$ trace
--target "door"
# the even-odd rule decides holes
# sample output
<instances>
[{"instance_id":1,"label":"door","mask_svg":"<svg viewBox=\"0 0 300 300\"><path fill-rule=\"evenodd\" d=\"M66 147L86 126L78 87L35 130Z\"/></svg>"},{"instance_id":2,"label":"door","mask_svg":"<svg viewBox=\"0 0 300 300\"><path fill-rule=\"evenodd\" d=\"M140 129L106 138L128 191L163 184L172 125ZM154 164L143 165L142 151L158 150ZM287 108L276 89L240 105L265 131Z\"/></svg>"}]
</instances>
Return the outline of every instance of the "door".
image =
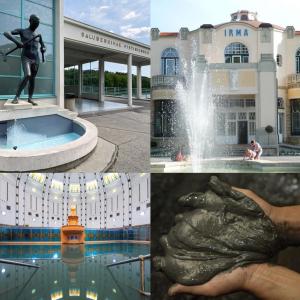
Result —
<instances>
[{"instance_id":1,"label":"door","mask_svg":"<svg viewBox=\"0 0 300 300\"><path fill-rule=\"evenodd\" d=\"M248 144L248 122L246 121L238 121L238 144Z\"/></svg>"},{"instance_id":2,"label":"door","mask_svg":"<svg viewBox=\"0 0 300 300\"><path fill-rule=\"evenodd\" d=\"M232 56L232 63L241 63L241 56Z\"/></svg>"},{"instance_id":3,"label":"door","mask_svg":"<svg viewBox=\"0 0 300 300\"><path fill-rule=\"evenodd\" d=\"M176 72L176 63L175 59L171 58L172 59L166 59L165 62L165 75L174 75L176 74L175 70Z\"/></svg>"}]
</instances>

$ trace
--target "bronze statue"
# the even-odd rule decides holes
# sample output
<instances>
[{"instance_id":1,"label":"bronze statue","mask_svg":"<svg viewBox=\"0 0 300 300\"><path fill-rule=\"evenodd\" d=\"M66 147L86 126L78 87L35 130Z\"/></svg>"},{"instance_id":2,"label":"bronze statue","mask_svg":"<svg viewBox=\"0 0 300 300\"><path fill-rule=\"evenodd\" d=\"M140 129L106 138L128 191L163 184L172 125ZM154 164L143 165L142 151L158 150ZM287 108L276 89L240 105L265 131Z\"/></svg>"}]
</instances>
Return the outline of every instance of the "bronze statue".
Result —
<instances>
[{"instance_id":1,"label":"bronze statue","mask_svg":"<svg viewBox=\"0 0 300 300\"><path fill-rule=\"evenodd\" d=\"M16 44L17 47L6 53L6 57L10 53L19 48L22 48L21 56L21 60L24 73L24 76L19 85L14 99L12 102L13 104L17 104L21 93L26 86L29 81L28 92L28 102L33 105L38 105L32 99L34 91L35 83L35 78L37 74L40 62L38 50L38 43L40 43L40 50L42 54L42 59L44 63L44 54L46 50L44 43L40 34L36 35L35 31L38 27L40 23L39 17L34 14L30 16L29 22L30 24L28 28L24 29L16 29L10 32L5 32L4 36ZM21 39L20 43L13 35L19 35Z\"/></svg>"}]
</instances>

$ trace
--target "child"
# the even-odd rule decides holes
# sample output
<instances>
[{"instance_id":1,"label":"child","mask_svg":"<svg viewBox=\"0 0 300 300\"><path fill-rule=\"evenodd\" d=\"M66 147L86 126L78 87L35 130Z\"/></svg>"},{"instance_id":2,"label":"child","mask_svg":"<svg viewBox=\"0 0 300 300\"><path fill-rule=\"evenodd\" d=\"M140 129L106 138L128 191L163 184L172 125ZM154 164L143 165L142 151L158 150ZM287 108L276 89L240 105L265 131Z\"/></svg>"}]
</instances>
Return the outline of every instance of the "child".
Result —
<instances>
[{"instance_id":1,"label":"child","mask_svg":"<svg viewBox=\"0 0 300 300\"><path fill-rule=\"evenodd\" d=\"M256 156L256 152L249 149L246 149L245 153L244 154L244 158L242 159L247 160L254 160Z\"/></svg>"}]
</instances>

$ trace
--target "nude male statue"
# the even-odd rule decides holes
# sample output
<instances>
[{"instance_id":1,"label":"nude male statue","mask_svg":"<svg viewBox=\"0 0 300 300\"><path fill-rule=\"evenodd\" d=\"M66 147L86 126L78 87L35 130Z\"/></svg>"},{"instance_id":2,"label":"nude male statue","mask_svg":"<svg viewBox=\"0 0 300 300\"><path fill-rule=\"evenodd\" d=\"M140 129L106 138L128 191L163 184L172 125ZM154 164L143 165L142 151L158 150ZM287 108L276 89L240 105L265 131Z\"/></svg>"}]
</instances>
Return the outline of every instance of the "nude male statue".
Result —
<instances>
[{"instance_id":1,"label":"nude male statue","mask_svg":"<svg viewBox=\"0 0 300 300\"><path fill-rule=\"evenodd\" d=\"M14 104L18 104L19 98L21 93L26 86L29 81L28 92L28 102L33 105L38 105L32 99L34 91L35 85L35 78L37 74L39 66L40 60L38 50L39 43L41 45L40 50L42 54L44 62L44 53L46 52L46 48L42 39L42 36L35 33L35 31L38 27L40 23L39 17L33 14L32 14L29 19L30 24L28 28L24 29L16 29L10 32L5 32L4 36L10 40L15 43L18 48L22 48L21 57L22 66L24 74L23 78L19 84L14 100L11 102ZM13 35L19 35L21 39L20 43Z\"/></svg>"}]
</instances>

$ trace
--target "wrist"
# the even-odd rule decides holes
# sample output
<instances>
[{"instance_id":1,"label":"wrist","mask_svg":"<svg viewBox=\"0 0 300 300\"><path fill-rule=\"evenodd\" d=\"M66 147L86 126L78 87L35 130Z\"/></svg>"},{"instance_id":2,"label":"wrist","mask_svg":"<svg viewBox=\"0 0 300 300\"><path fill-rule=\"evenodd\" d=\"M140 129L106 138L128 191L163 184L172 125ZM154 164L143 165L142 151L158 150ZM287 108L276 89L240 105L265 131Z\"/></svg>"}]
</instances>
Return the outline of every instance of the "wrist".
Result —
<instances>
[{"instance_id":1,"label":"wrist","mask_svg":"<svg viewBox=\"0 0 300 300\"><path fill-rule=\"evenodd\" d=\"M268 272L268 267L267 263L264 263L260 264L252 264L245 268L245 278L243 286L243 290L245 290L255 294L258 288L261 284L261 279L260 275L265 273Z\"/></svg>"}]
</instances>

